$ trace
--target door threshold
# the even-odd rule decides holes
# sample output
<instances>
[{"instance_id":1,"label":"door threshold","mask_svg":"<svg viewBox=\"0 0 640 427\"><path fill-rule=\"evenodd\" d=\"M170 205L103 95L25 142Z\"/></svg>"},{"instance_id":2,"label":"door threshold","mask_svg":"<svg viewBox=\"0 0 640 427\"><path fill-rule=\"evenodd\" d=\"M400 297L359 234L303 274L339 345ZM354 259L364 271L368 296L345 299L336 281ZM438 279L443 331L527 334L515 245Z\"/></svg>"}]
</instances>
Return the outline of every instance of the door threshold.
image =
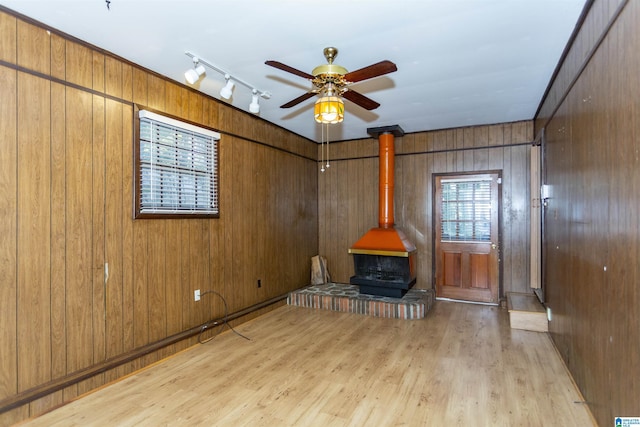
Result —
<instances>
[{"instance_id":1,"label":"door threshold","mask_svg":"<svg viewBox=\"0 0 640 427\"><path fill-rule=\"evenodd\" d=\"M438 301L444 301L455 302L471 304L482 305L495 306L499 306L499 304L497 303L483 302L473 301L454 299L442 297L436 297L437 302Z\"/></svg>"}]
</instances>

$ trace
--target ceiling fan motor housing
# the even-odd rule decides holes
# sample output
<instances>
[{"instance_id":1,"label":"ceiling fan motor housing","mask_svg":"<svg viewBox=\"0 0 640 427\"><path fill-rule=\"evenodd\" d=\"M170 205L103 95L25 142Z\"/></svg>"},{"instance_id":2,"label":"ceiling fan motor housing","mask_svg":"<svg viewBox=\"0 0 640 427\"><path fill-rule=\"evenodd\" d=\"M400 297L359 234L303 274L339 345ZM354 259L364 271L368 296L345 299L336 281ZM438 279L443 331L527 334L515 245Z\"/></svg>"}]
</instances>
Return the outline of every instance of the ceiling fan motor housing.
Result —
<instances>
[{"instance_id":1,"label":"ceiling fan motor housing","mask_svg":"<svg viewBox=\"0 0 640 427\"><path fill-rule=\"evenodd\" d=\"M318 77L322 75L338 75L342 76L348 72L345 68L339 65L335 64L324 64L314 68L312 72L314 76Z\"/></svg>"},{"instance_id":2,"label":"ceiling fan motor housing","mask_svg":"<svg viewBox=\"0 0 640 427\"><path fill-rule=\"evenodd\" d=\"M323 52L328 64L319 65L312 70L312 74L315 78L311 81L315 86L322 89L329 85L329 91L333 92L335 88L340 89L347 83L344 78L344 75L348 73L347 69L339 65L332 63L338 54L338 49L334 47L326 47Z\"/></svg>"}]
</instances>

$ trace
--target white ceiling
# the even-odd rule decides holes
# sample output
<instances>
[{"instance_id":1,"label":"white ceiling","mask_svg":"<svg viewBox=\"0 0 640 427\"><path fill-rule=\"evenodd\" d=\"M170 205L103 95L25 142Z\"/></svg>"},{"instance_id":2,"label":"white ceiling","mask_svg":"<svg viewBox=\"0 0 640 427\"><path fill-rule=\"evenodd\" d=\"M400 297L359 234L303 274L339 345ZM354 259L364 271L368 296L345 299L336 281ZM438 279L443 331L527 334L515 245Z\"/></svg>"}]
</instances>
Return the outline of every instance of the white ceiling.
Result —
<instances>
[{"instance_id":1,"label":"white ceiling","mask_svg":"<svg viewBox=\"0 0 640 427\"><path fill-rule=\"evenodd\" d=\"M308 80L266 65L264 60L276 60L309 74L315 66L326 63L322 49L333 45L340 50L335 63L353 71L385 59L395 62L399 71L351 85L352 89L380 103L381 107L369 112L345 99L345 121L330 128L331 141L367 138L366 128L398 124L409 132L532 119L565 46L587 0L421 0L401 1L379 0L228 0L110 0L109 11L105 0L0 0L0 4L34 19L184 84L184 73L193 63L184 51L190 51L212 64L272 95L270 100L261 99L259 117L315 141L321 141L321 129L312 118L313 97L290 109L278 107L312 88ZM207 76L198 86L199 90L217 98L224 81L223 75L208 68ZM247 112L252 94L248 88L237 85L230 104Z\"/></svg>"}]
</instances>

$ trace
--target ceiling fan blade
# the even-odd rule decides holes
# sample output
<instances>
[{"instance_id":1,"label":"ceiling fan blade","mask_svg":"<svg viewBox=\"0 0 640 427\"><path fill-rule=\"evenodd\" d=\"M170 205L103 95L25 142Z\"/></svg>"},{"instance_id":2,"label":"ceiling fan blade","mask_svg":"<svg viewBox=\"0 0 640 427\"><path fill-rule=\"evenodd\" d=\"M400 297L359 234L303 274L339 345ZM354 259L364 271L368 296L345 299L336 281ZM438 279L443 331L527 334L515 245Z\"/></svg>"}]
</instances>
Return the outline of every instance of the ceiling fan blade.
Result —
<instances>
[{"instance_id":1,"label":"ceiling fan blade","mask_svg":"<svg viewBox=\"0 0 640 427\"><path fill-rule=\"evenodd\" d=\"M393 72L397 71L397 67L393 62L386 60L374 64L348 73L344 77L347 81L352 83L357 82L379 76Z\"/></svg>"},{"instance_id":2,"label":"ceiling fan blade","mask_svg":"<svg viewBox=\"0 0 640 427\"><path fill-rule=\"evenodd\" d=\"M367 110L372 110L378 108L380 104L365 96L361 94L350 89L349 89L341 95L345 98Z\"/></svg>"},{"instance_id":3,"label":"ceiling fan blade","mask_svg":"<svg viewBox=\"0 0 640 427\"><path fill-rule=\"evenodd\" d=\"M294 68L277 61L267 60L265 64L282 70L299 76L310 80L314 78L314 76L303 71Z\"/></svg>"},{"instance_id":4,"label":"ceiling fan blade","mask_svg":"<svg viewBox=\"0 0 640 427\"><path fill-rule=\"evenodd\" d=\"M304 94L280 106L280 108L290 108L302 102L307 99L312 97L316 95L316 93L312 92L308 92Z\"/></svg>"}]
</instances>

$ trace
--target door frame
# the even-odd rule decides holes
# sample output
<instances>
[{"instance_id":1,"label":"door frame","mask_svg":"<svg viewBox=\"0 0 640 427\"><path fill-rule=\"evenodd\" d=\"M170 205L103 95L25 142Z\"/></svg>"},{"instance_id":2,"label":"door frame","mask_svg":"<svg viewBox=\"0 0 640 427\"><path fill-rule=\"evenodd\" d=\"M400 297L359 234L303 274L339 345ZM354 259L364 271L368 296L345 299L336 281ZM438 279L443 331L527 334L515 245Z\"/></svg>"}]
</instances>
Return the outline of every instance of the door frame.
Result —
<instances>
[{"instance_id":1,"label":"door frame","mask_svg":"<svg viewBox=\"0 0 640 427\"><path fill-rule=\"evenodd\" d=\"M539 268L540 280L540 287L538 291L534 290L541 303L546 303L545 280L546 275L545 273L547 260L546 241L546 234L545 229L548 199L547 172L547 159L546 152L547 148L546 135L546 128L542 128L538 138L536 138L535 143L539 143L540 149L540 161L539 165L540 183L539 193L540 199L540 264Z\"/></svg>"},{"instance_id":2,"label":"door frame","mask_svg":"<svg viewBox=\"0 0 640 427\"><path fill-rule=\"evenodd\" d=\"M498 178L498 192L497 196L498 202L498 207L497 211L498 215L498 277L498 304L504 299L502 249L503 245L502 239L503 235L502 210L503 206L502 202L503 174L503 169L493 169L490 170L432 173L432 192L431 196L432 202L432 251L432 258L431 262L432 268L432 289L436 293L436 259L437 255L436 250L436 227L437 223L436 212L436 186L437 178L443 177L462 176L468 176L488 174L497 174Z\"/></svg>"}]
</instances>

